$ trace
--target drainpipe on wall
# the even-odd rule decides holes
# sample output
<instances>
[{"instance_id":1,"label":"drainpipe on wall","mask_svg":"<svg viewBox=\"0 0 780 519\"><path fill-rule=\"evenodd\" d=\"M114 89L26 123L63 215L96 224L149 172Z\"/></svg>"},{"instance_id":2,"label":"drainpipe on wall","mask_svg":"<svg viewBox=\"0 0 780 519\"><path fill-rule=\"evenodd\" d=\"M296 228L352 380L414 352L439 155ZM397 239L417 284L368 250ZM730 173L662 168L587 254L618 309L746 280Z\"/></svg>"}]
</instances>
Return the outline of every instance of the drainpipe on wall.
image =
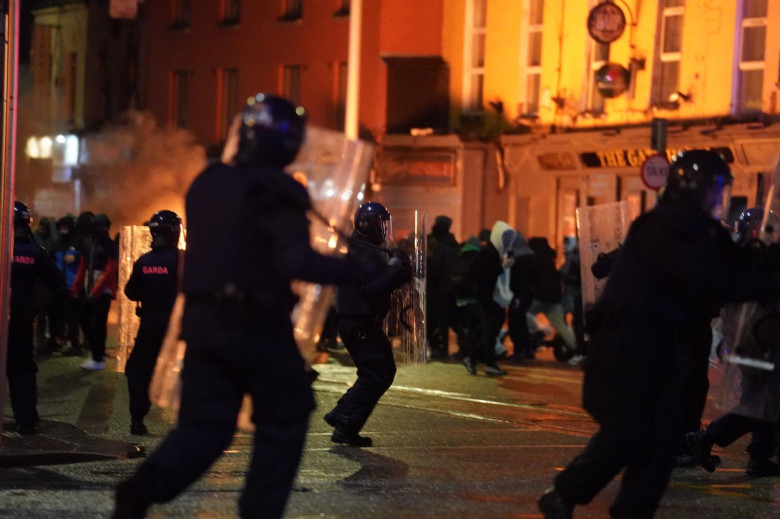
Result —
<instances>
[{"instance_id":1,"label":"drainpipe on wall","mask_svg":"<svg viewBox=\"0 0 780 519\"><path fill-rule=\"evenodd\" d=\"M362 16L362 0L351 0L350 7L347 86L345 125L345 133L348 138L353 140L358 138L359 118L358 114L360 71Z\"/></svg>"}]
</instances>

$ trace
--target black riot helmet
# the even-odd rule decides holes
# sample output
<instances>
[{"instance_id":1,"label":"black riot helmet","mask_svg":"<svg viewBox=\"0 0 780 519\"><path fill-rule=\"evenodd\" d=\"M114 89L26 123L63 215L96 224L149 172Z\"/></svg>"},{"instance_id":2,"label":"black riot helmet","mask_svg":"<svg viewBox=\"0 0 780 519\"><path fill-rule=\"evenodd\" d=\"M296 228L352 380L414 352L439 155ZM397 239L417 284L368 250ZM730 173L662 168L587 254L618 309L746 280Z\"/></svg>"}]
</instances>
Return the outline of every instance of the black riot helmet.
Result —
<instances>
[{"instance_id":1,"label":"black riot helmet","mask_svg":"<svg viewBox=\"0 0 780 519\"><path fill-rule=\"evenodd\" d=\"M719 219L727 210L731 192L730 187L734 179L728 165L722 157L716 153L708 150L696 149L681 152L675 157L669 167L669 174L659 200L664 203L678 203L698 208L714 218Z\"/></svg>"},{"instance_id":2,"label":"black riot helmet","mask_svg":"<svg viewBox=\"0 0 780 519\"><path fill-rule=\"evenodd\" d=\"M168 210L162 210L153 214L146 225L149 227L150 233L153 239L152 247L161 246L177 246L180 235L182 224L181 218L175 212Z\"/></svg>"},{"instance_id":3,"label":"black riot helmet","mask_svg":"<svg viewBox=\"0 0 780 519\"><path fill-rule=\"evenodd\" d=\"M28 206L23 203L19 201L14 201L14 227L17 229L29 229L32 221L32 214Z\"/></svg>"},{"instance_id":4,"label":"black riot helmet","mask_svg":"<svg viewBox=\"0 0 780 519\"><path fill-rule=\"evenodd\" d=\"M378 245L392 238L391 214L386 207L377 202L369 201L359 206L355 214L354 219L355 229L359 236L370 243Z\"/></svg>"},{"instance_id":5,"label":"black riot helmet","mask_svg":"<svg viewBox=\"0 0 780 519\"><path fill-rule=\"evenodd\" d=\"M239 141L235 161L237 165L264 164L283 168L294 160L304 140L305 128L305 110L301 107L297 107L285 99L274 95L260 93L250 98L240 115Z\"/></svg>"},{"instance_id":6,"label":"black riot helmet","mask_svg":"<svg viewBox=\"0 0 780 519\"><path fill-rule=\"evenodd\" d=\"M760 207L752 207L741 211L736 222L736 231L739 237L738 242L745 242L759 238L762 224L764 217L764 209Z\"/></svg>"}]
</instances>

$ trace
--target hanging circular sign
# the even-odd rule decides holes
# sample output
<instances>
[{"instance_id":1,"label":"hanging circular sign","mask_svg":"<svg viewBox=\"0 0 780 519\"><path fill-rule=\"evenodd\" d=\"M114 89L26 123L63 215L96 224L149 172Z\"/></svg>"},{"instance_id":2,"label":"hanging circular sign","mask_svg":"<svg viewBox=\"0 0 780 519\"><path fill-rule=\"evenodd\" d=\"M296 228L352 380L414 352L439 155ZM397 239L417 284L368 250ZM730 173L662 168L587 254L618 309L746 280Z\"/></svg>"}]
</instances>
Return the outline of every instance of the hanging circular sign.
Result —
<instances>
[{"instance_id":1,"label":"hanging circular sign","mask_svg":"<svg viewBox=\"0 0 780 519\"><path fill-rule=\"evenodd\" d=\"M625 15L621 9L617 5L607 2L598 4L590 11L587 22L588 31L591 37L597 41L604 44L608 44L618 39L622 34L625 28L626 22Z\"/></svg>"},{"instance_id":2,"label":"hanging circular sign","mask_svg":"<svg viewBox=\"0 0 780 519\"><path fill-rule=\"evenodd\" d=\"M595 74L595 86L603 97L608 98L613 98L622 94L627 90L630 79L629 71L620 64L612 63L608 63L597 70Z\"/></svg>"},{"instance_id":3,"label":"hanging circular sign","mask_svg":"<svg viewBox=\"0 0 780 519\"><path fill-rule=\"evenodd\" d=\"M666 156L662 154L656 154L646 158L641 167L641 178L646 187L653 190L658 191L665 185L669 170L669 162Z\"/></svg>"}]
</instances>

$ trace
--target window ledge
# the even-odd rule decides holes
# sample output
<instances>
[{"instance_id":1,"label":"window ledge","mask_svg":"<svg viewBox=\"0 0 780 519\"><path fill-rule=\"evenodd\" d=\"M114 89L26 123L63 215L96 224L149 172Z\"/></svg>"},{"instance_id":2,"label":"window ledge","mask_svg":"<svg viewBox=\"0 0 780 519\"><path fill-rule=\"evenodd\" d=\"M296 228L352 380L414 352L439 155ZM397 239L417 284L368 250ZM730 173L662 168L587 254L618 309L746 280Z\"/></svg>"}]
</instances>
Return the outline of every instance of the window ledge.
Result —
<instances>
[{"instance_id":1,"label":"window ledge","mask_svg":"<svg viewBox=\"0 0 780 519\"><path fill-rule=\"evenodd\" d=\"M183 21L175 21L168 26L168 30L175 31L184 31L189 29L191 24L189 23L191 22Z\"/></svg>"},{"instance_id":2,"label":"window ledge","mask_svg":"<svg viewBox=\"0 0 780 519\"><path fill-rule=\"evenodd\" d=\"M239 18L232 18L230 19L224 19L217 22L216 26L220 28L233 27L237 26L241 23Z\"/></svg>"},{"instance_id":3,"label":"window ledge","mask_svg":"<svg viewBox=\"0 0 780 519\"><path fill-rule=\"evenodd\" d=\"M680 103L677 101L669 101L656 103L652 106L660 110L678 110L680 107Z\"/></svg>"},{"instance_id":4,"label":"window ledge","mask_svg":"<svg viewBox=\"0 0 780 519\"><path fill-rule=\"evenodd\" d=\"M301 22L302 20L302 14L287 14L280 16L277 20L278 22L285 23L292 23Z\"/></svg>"}]
</instances>

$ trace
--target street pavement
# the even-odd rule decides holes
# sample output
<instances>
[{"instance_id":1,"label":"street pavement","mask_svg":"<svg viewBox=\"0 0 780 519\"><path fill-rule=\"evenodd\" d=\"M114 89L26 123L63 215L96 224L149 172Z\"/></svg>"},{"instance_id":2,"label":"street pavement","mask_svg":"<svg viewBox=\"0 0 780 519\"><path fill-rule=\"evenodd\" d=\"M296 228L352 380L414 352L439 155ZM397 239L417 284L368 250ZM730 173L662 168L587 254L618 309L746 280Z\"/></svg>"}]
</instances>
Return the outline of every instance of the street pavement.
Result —
<instances>
[{"instance_id":1,"label":"street pavement","mask_svg":"<svg viewBox=\"0 0 780 519\"><path fill-rule=\"evenodd\" d=\"M374 447L361 449L333 445L329 440L331 430L322 418L355 379L355 370L346 354L334 353L326 363L315 366L320 376L314 385L318 406L313 416L303 458L285 516L289 518L401 519L434 518L540 518L535 502L557 471L581 450L596 426L579 406L582 369L556 362L548 349L523 365L503 364L510 373L504 377L470 376L458 362L433 362L426 365L400 366L393 386L378 404L363 433L374 437ZM0 448L0 518L110 518L114 484L134 471L140 461L135 455L140 449L152 450L176 419L173 411L154 408L147 421L151 434L145 437L130 436L125 375L112 371L114 360L109 360L106 372L87 372L79 369L81 358L48 356L39 359L41 434L32 439L13 433L10 406L5 403L5 430ZM713 475L695 467L676 469L656 518L662 519L721 518L780 518L780 478L751 478L745 475L745 439L728 448L716 450L724 462ZM149 518L237 518L237 502L251 450L251 433L243 432L206 475L172 503L151 507ZM576 507L574 518L608 518L608 508L618 489L614 481L588 507ZM711 419L721 412L708 405L706 417Z\"/></svg>"}]
</instances>

